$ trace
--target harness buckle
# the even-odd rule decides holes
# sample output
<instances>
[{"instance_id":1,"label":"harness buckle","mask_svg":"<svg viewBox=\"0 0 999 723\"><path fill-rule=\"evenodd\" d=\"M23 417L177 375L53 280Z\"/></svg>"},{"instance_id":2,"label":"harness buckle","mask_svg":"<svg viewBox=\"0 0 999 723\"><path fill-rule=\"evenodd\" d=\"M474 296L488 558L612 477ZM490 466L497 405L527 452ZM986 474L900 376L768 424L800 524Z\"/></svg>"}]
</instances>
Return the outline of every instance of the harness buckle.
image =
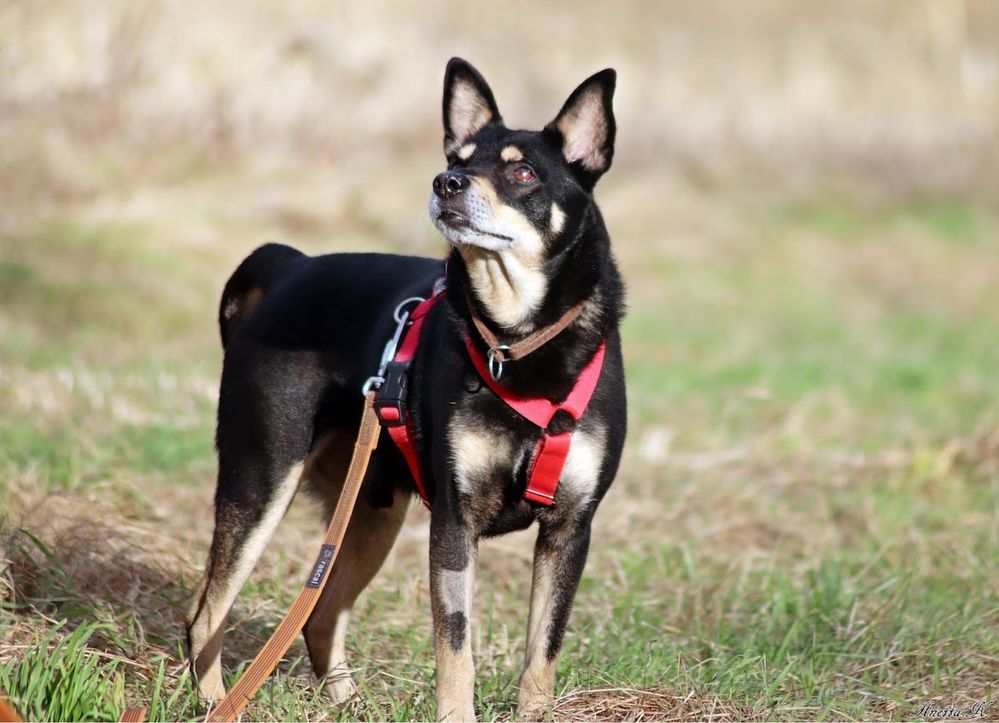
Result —
<instances>
[{"instance_id":1,"label":"harness buckle","mask_svg":"<svg viewBox=\"0 0 999 723\"><path fill-rule=\"evenodd\" d=\"M385 344L380 360L377 374L370 376L364 383L362 387L362 395L366 396L373 389L379 390L386 382L387 367L395 357L399 344L412 312L405 310L408 305L425 301L422 297L409 297L400 302L396 307L393 313L393 320L397 323L393 334Z\"/></svg>"},{"instance_id":2,"label":"harness buckle","mask_svg":"<svg viewBox=\"0 0 999 723\"><path fill-rule=\"evenodd\" d=\"M408 374L409 362L388 361L382 375L383 379L377 389L374 404L375 411L382 425L386 427L400 426L406 424L406 409L405 404L408 388Z\"/></svg>"}]
</instances>

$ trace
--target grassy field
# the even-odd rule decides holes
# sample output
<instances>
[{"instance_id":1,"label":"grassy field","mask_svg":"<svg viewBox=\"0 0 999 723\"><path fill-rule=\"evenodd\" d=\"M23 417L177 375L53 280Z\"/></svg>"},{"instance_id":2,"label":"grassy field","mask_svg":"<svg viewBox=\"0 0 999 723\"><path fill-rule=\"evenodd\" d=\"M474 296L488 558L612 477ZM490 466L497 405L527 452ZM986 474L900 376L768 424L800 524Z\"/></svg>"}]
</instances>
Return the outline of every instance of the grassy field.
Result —
<instances>
[{"instance_id":1,"label":"grassy field","mask_svg":"<svg viewBox=\"0 0 999 723\"><path fill-rule=\"evenodd\" d=\"M759 166L759 147L734 157L761 173L748 183L745 168L723 176L681 162L693 149L673 146L668 167L623 131L642 131L634 88L624 94L620 161L597 190L630 292L624 332L631 427L622 471L597 516L595 543L561 658L555 719L827 720L914 719L923 704L965 706L999 696L999 205L983 183L925 183L921 169L972 168L995 148L962 146L964 157L916 158L902 143L886 163L903 181L869 174L876 157L852 167L811 157L806 184ZM118 115L94 116L111 102L83 94L78 113L55 116L21 98L2 130L6 173L0 191L0 685L32 719L113 719L126 704L153 704L152 720L193 719L200 713L183 663L181 622L210 541L214 481L213 420L221 353L214 321L218 293L238 259L265 239L289 242L311 252L366 249L437 255L444 251L423 210L437 159L437 70L423 114L388 150L321 145L319 154L282 144L296 128L260 131L259 152L229 138L206 156L198 138L160 152L117 133ZM349 644L362 696L341 708L318 697L300 640L248 709L248 720L425 719L433 716L433 667L426 565L428 515L414 506L393 555L358 605ZM485 719L512 720L525 635L532 535L524 532L484 544L473 621L478 713ZM297 500L234 609L223 659L229 676L236 677L280 619L311 562L322 530L317 511L304 496ZM574 55L540 94L551 107L591 65ZM499 87L500 97L517 95L513 79ZM32 129L38 116L54 125Z\"/></svg>"}]
</instances>

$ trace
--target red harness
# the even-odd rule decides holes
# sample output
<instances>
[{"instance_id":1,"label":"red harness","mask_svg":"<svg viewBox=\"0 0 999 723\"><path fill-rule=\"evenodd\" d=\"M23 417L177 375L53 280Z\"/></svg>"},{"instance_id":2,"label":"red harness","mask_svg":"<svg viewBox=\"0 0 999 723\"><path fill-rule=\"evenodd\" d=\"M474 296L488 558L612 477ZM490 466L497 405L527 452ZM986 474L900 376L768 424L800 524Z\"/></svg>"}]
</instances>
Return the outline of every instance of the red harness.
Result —
<instances>
[{"instance_id":1,"label":"red harness","mask_svg":"<svg viewBox=\"0 0 999 723\"><path fill-rule=\"evenodd\" d=\"M428 299L421 301L409 316L409 326L402 343L392 359L392 363L397 366L399 377L397 381L388 375L379 389L375 402L375 410L382 425L386 429L404 457L413 477L419 493L425 505L430 508L429 496L424 482L415 444L413 440L411 420L405 405L405 388L408 382L408 367L414 356L419 343L422 327L428 313L434 305L445 293L443 289L431 295ZM398 385L399 393L392 394L393 399L383 400L383 390L390 393L390 387Z\"/></svg>"},{"instance_id":2,"label":"red harness","mask_svg":"<svg viewBox=\"0 0 999 723\"><path fill-rule=\"evenodd\" d=\"M587 407L601 373L606 344L602 341L593 357L580 374L573 388L560 404L541 397L523 397L503 387L489 373L487 360L467 335L465 344L472 362L482 379L496 395L520 415L540 428L542 432L529 471L525 499L548 506L552 505L561 474L570 450L572 431L551 434L547 429L556 413L562 409L577 424ZM387 373L375 404L380 420L405 458L424 504L429 508L430 503L412 433L411 424L404 402L404 391L407 379L394 379ZM399 377L403 377L417 349L426 315L446 291L441 290L420 303L409 316L409 327L404 339L393 359ZM381 400L383 389L388 396Z\"/></svg>"}]
</instances>

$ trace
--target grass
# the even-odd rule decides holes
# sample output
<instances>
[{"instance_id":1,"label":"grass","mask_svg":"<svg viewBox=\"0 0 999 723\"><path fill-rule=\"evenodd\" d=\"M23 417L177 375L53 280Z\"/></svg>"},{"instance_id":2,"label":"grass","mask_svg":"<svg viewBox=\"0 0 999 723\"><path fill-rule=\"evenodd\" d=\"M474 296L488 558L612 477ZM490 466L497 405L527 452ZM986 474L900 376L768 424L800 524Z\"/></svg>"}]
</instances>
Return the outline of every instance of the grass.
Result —
<instances>
[{"instance_id":1,"label":"grass","mask_svg":"<svg viewBox=\"0 0 999 723\"><path fill-rule=\"evenodd\" d=\"M63 624L56 624L51 629L39 634L28 644L20 646L19 654L0 666L0 686L11 694L11 700L20 714L33 721L92 721L115 720L126 706L125 688L127 679L134 687L136 679L141 679L143 671L125 671L128 666L140 667L133 662L97 649L90 644L104 632L115 634L111 626L101 623L84 623L71 632L63 634ZM174 720L183 710L193 711L194 697L185 684L187 673L183 673L169 695L164 690L171 678L166 671L166 659L160 658L155 668L147 669L146 696L149 720Z\"/></svg>"},{"instance_id":2,"label":"grass","mask_svg":"<svg viewBox=\"0 0 999 723\"><path fill-rule=\"evenodd\" d=\"M12 660L0 670L0 685L6 690L15 692L15 701L21 712L31 720L46 721L93 720L114 719L116 712L115 699L120 699L121 678L117 674L120 661L114 660L102 661L101 656L88 648L87 643L100 626L95 624L83 624L66 637L58 638L55 631L35 639L20 657Z\"/></svg>"},{"instance_id":3,"label":"grass","mask_svg":"<svg viewBox=\"0 0 999 723\"><path fill-rule=\"evenodd\" d=\"M625 326L633 429L622 474L598 517L599 532L560 666L558 718L890 719L909 716L922 702L967 703L995 697L995 661L999 654L998 379L996 288L974 281L982 266L993 269L995 217L979 207L946 212L977 219L956 238L930 214L889 206L877 217L844 201L816 200L809 210L731 206L742 233L731 239L715 228L713 257L691 261L669 240L653 250L650 264L625 241L618 247L631 287L631 311ZM4 418L0 425L4 494L10 502L4 529L4 688L22 711L38 719L102 719L128 704L155 702L152 719L194 719L199 710L182 662L180 625L210 531L212 400L219 353L211 324L213 295L225 272L148 248L158 231L129 229L134 253L104 227L54 222L24 239L6 239L16 291L6 321L21 331L4 348ZM251 719L419 719L432 717L432 651L424 567L426 516L417 509L385 571L361 601L350 641L362 696L344 707L327 706L315 690L300 642L248 709ZM477 604L478 711L484 718L513 719L529 577L529 535L518 535L485 545ZM224 660L232 681L279 619L304 575L319 528L307 503L299 502L236 606ZM882 270L858 280L855 254L870 253L868 234L877 236L881 261L904 249L914 278ZM88 288L46 281L62 253L90 256ZM951 292L916 303L898 285L953 286ZM167 286L179 304L148 302ZM60 314L69 314L59 335L46 331Z\"/></svg>"}]
</instances>

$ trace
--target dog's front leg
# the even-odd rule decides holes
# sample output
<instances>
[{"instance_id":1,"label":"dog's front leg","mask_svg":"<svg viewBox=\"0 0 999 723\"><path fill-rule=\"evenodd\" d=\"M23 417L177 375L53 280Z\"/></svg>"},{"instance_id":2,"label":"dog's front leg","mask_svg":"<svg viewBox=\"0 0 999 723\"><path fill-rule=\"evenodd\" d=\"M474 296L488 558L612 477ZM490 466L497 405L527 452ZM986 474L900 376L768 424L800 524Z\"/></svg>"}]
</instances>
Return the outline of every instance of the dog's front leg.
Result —
<instances>
[{"instance_id":1,"label":"dog's front leg","mask_svg":"<svg viewBox=\"0 0 999 723\"><path fill-rule=\"evenodd\" d=\"M587 557L590 538L590 522L572 519L556 524L541 523L534 554L533 579L524 670L521 674L518 713L522 716L533 719L544 713L554 702L554 688L557 658L561 647L566 625Z\"/></svg>"},{"instance_id":2,"label":"dog's front leg","mask_svg":"<svg viewBox=\"0 0 999 723\"><path fill-rule=\"evenodd\" d=\"M470 639L470 623L476 552L476 539L452 511L441 505L435 507L431 522L430 567L431 599L434 627L437 717L441 721L474 721L474 667Z\"/></svg>"}]
</instances>

